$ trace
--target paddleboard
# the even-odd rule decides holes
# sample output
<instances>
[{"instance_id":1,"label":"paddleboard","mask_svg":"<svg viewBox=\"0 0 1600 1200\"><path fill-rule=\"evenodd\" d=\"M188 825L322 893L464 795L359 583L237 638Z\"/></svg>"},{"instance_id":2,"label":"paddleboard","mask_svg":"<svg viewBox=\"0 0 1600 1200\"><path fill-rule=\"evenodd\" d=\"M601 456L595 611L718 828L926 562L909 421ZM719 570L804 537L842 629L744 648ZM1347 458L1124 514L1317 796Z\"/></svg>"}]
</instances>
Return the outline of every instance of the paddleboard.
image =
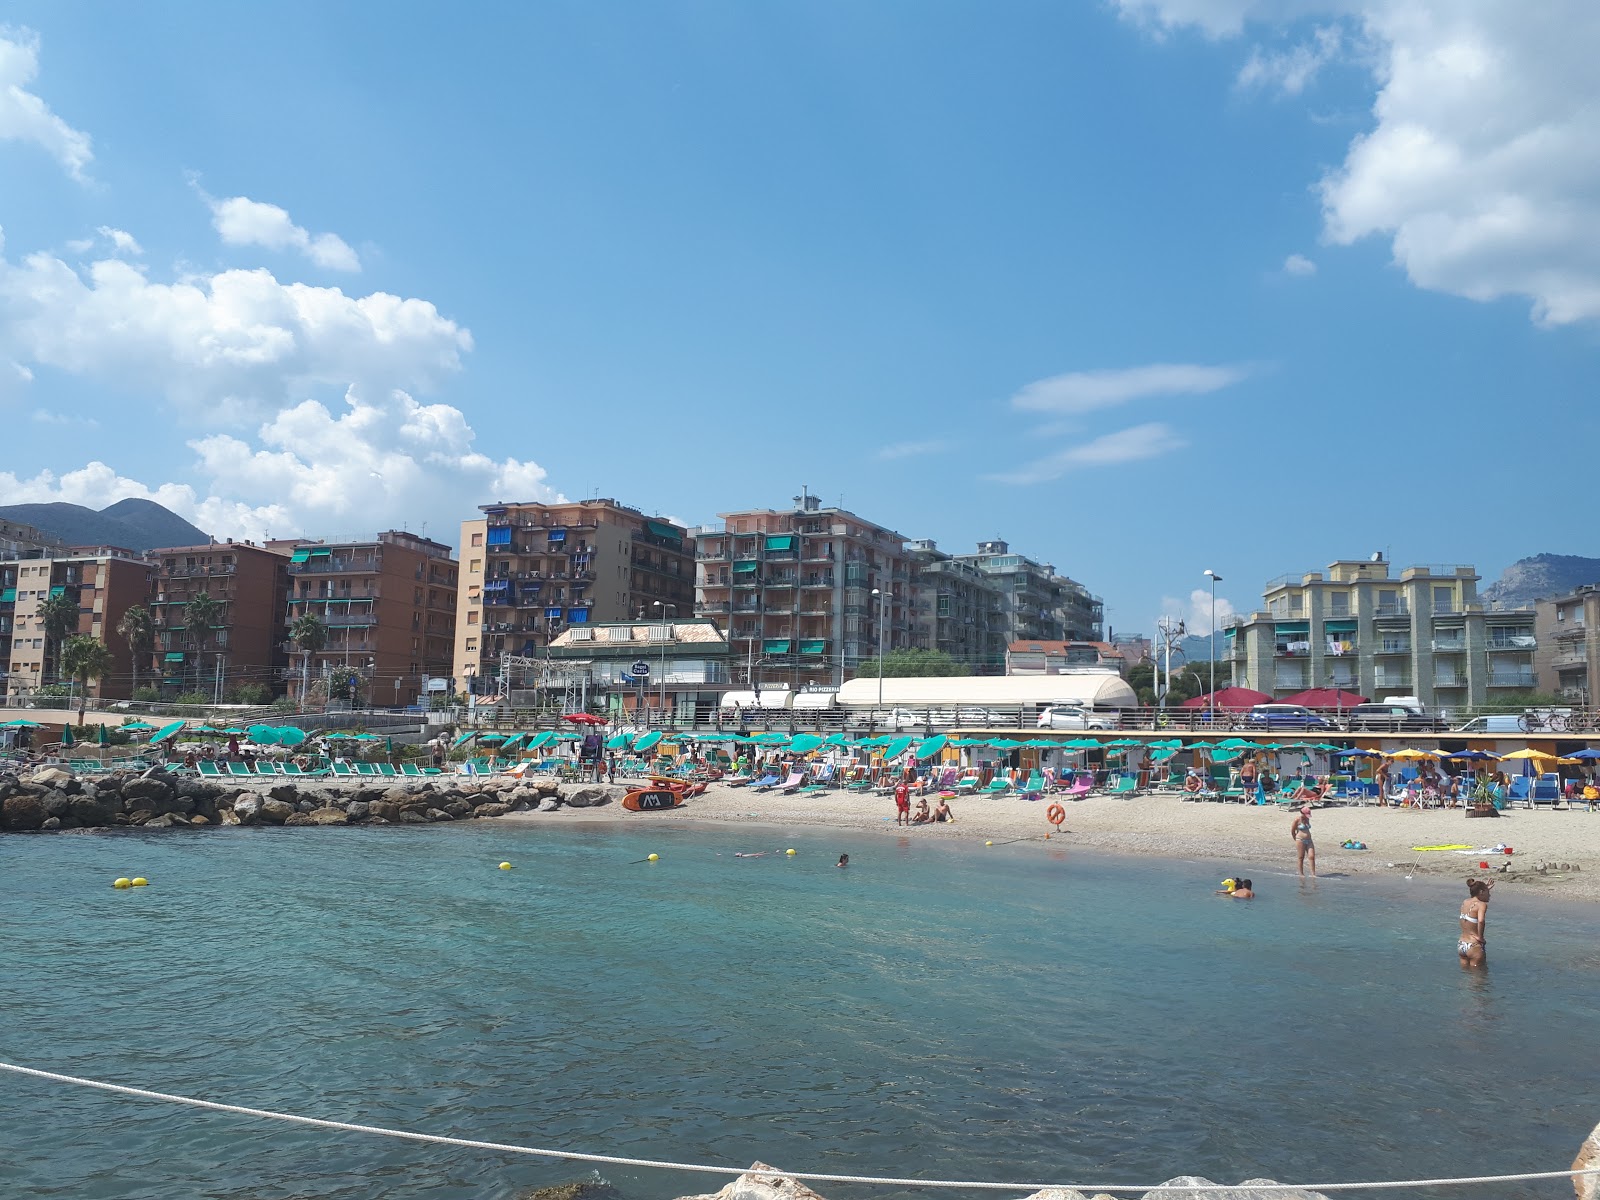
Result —
<instances>
[{"instance_id":1,"label":"paddleboard","mask_svg":"<svg viewBox=\"0 0 1600 1200\"><path fill-rule=\"evenodd\" d=\"M621 803L626 810L637 812L666 810L683 805L683 796L676 791L668 789L641 789L627 793Z\"/></svg>"},{"instance_id":2,"label":"paddleboard","mask_svg":"<svg viewBox=\"0 0 1600 1200\"><path fill-rule=\"evenodd\" d=\"M1417 852L1442 851L1453 851L1472 850L1472 846L1465 844L1450 844L1446 845L1415 846L1411 847L1412 851Z\"/></svg>"}]
</instances>

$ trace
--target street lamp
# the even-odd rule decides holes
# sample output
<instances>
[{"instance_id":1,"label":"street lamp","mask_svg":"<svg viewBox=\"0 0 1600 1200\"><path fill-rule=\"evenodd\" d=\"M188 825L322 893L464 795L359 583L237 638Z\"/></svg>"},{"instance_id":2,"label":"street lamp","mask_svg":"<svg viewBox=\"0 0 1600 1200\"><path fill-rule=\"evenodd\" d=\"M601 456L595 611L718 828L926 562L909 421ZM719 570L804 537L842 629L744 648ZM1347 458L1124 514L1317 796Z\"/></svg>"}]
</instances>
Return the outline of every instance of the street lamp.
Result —
<instances>
[{"instance_id":1,"label":"street lamp","mask_svg":"<svg viewBox=\"0 0 1600 1200\"><path fill-rule=\"evenodd\" d=\"M878 656L878 676L879 680L877 705L880 710L883 705L884 634L884 625L887 607L881 589L873 588L870 594L875 597L879 597L879 623L877 644Z\"/></svg>"},{"instance_id":2,"label":"street lamp","mask_svg":"<svg viewBox=\"0 0 1600 1200\"><path fill-rule=\"evenodd\" d=\"M1223 578L1211 569L1206 569L1203 574L1210 580L1211 602L1210 668L1209 724L1215 728L1215 645L1216 623L1216 583Z\"/></svg>"},{"instance_id":3,"label":"street lamp","mask_svg":"<svg viewBox=\"0 0 1600 1200\"><path fill-rule=\"evenodd\" d=\"M664 715L666 710L666 653L667 637L663 636L661 643L661 664L660 705ZM656 600L652 602L652 607L662 608L663 624L667 618L666 609L672 609L675 617L677 610L677 605ZM663 633L667 632L664 627Z\"/></svg>"}]
</instances>

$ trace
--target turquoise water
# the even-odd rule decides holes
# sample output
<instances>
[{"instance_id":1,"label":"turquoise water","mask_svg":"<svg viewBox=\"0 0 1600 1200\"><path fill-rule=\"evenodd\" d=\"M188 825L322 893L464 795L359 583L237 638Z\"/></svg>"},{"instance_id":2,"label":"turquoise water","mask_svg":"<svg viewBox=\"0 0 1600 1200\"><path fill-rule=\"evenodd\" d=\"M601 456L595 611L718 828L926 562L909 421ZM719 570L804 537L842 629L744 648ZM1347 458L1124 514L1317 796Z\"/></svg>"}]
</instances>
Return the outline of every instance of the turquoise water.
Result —
<instances>
[{"instance_id":1,"label":"turquoise water","mask_svg":"<svg viewBox=\"0 0 1600 1200\"><path fill-rule=\"evenodd\" d=\"M1458 888L1330 878L1315 886L1252 870L1261 898L1250 904L1211 897L1217 866L1085 858L1052 843L997 847L853 833L779 834L700 827L593 829L479 823L422 830L225 830L193 837L134 833L1 839L0 1059L258 1107L479 1138L649 1157L928 1177L1147 1183L1189 1170L1229 1181L1260 1174L1298 1181L1562 1169L1600 1115L1600 1075L1593 1066L1598 914L1506 895L1494 901L1489 974L1463 975L1452 951ZM0 1074L0 1195L105 1200L421 1197L495 1200L586 1173L578 1166L325 1133L150 1104ZM629 1200L716 1190L713 1177L607 1168ZM1496 1197L1570 1197L1561 1183L1496 1190ZM115 893L111 878L145 873L150 889ZM737 860L733 853L790 846L800 855ZM893 1194L825 1185L829 1198Z\"/></svg>"}]
</instances>

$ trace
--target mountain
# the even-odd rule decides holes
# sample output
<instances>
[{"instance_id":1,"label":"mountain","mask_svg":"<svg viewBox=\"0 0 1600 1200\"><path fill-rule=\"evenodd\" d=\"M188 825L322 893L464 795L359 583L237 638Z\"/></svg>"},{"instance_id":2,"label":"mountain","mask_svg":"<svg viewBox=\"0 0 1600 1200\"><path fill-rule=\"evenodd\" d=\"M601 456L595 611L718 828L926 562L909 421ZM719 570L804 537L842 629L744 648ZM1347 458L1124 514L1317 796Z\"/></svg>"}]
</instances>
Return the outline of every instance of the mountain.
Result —
<instances>
[{"instance_id":1,"label":"mountain","mask_svg":"<svg viewBox=\"0 0 1600 1200\"><path fill-rule=\"evenodd\" d=\"M65 503L20 504L0 506L1 515L60 536L70 545L94 546L109 545L140 551L161 547L206 544L210 536L156 502L129 498L97 511L81 505Z\"/></svg>"},{"instance_id":2,"label":"mountain","mask_svg":"<svg viewBox=\"0 0 1600 1200\"><path fill-rule=\"evenodd\" d=\"M1211 660L1208 634L1189 635L1174 644L1172 660L1176 667L1180 662L1179 652L1182 656L1181 663L1205 663ZM1226 647L1221 629L1217 634L1217 649L1219 660Z\"/></svg>"},{"instance_id":3,"label":"mountain","mask_svg":"<svg viewBox=\"0 0 1600 1200\"><path fill-rule=\"evenodd\" d=\"M1480 592L1483 599L1502 608L1515 608L1531 606L1533 601L1571 592L1580 586L1600 582L1600 558L1551 554L1538 554L1518 561L1505 568L1500 578Z\"/></svg>"}]
</instances>

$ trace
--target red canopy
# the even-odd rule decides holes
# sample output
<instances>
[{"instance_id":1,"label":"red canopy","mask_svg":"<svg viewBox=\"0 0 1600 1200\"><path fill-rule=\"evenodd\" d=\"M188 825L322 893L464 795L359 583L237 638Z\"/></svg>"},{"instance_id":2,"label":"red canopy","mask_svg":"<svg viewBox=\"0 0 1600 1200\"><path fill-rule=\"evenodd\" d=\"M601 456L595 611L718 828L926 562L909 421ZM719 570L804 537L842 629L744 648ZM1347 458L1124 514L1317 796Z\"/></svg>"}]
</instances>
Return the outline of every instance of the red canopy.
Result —
<instances>
[{"instance_id":1,"label":"red canopy","mask_svg":"<svg viewBox=\"0 0 1600 1200\"><path fill-rule=\"evenodd\" d=\"M589 713L573 713L564 715L562 719L575 724L594 725L605 725L606 719Z\"/></svg>"},{"instance_id":2,"label":"red canopy","mask_svg":"<svg viewBox=\"0 0 1600 1200\"><path fill-rule=\"evenodd\" d=\"M1366 698L1352 692L1334 688L1314 688L1283 698L1282 703L1294 704L1316 709L1347 709L1367 702Z\"/></svg>"},{"instance_id":3,"label":"red canopy","mask_svg":"<svg viewBox=\"0 0 1600 1200\"><path fill-rule=\"evenodd\" d=\"M1182 707L1191 708L1233 710L1247 710L1258 704L1273 703L1273 697L1255 690L1241 687L1228 687L1219 690L1215 693L1195 697L1183 702Z\"/></svg>"}]
</instances>

